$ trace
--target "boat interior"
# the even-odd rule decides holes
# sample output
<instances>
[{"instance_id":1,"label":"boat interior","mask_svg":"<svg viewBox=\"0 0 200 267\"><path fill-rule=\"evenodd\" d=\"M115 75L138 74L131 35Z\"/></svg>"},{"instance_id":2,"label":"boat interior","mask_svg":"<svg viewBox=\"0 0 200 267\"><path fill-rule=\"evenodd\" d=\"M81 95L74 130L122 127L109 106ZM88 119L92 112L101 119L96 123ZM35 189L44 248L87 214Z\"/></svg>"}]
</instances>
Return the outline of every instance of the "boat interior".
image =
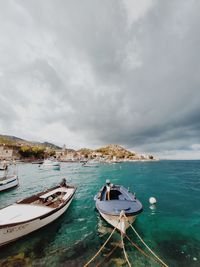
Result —
<instances>
[{"instance_id":1,"label":"boat interior","mask_svg":"<svg viewBox=\"0 0 200 267\"><path fill-rule=\"evenodd\" d=\"M124 194L120 191L120 188L115 186L116 187L111 188L110 193L110 200L130 200L130 198L129 198ZM108 197L107 192L106 186L105 185L101 193L100 198L101 201L105 201L109 199L106 198Z\"/></svg>"},{"instance_id":2,"label":"boat interior","mask_svg":"<svg viewBox=\"0 0 200 267\"><path fill-rule=\"evenodd\" d=\"M19 204L27 204L43 206L47 206L51 208L56 208L65 203L74 192L74 188L60 188L60 187L53 190L44 192L22 200L17 202Z\"/></svg>"}]
</instances>

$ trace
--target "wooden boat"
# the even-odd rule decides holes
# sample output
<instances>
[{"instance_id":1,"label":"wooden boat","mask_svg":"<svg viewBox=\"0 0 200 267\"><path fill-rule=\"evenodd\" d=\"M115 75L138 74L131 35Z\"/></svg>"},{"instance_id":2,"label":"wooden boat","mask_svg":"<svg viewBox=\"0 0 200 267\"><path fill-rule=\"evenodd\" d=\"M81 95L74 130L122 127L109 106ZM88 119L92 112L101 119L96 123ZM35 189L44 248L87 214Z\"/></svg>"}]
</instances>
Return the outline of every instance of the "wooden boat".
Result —
<instances>
[{"instance_id":1,"label":"wooden boat","mask_svg":"<svg viewBox=\"0 0 200 267\"><path fill-rule=\"evenodd\" d=\"M6 175L6 176L0 178L0 192L3 191L13 188L18 186L19 182L18 180L18 176L16 175L9 175L11 176Z\"/></svg>"},{"instance_id":2,"label":"wooden boat","mask_svg":"<svg viewBox=\"0 0 200 267\"><path fill-rule=\"evenodd\" d=\"M124 233L125 233L126 230L130 225L124 217L122 219L119 224L119 218L122 211L123 211L126 216L128 220L131 224L135 221L137 215L142 212L143 208L142 209L142 205L138 199L124 187L120 185L111 185L109 182L106 187L106 185L102 187L102 188L99 192L95 197L94 199L96 203L96 208L102 217L111 225ZM108 191L107 187L109 183L110 189L109 188L110 191L109 196L110 200L108 200Z\"/></svg>"},{"instance_id":3,"label":"wooden boat","mask_svg":"<svg viewBox=\"0 0 200 267\"><path fill-rule=\"evenodd\" d=\"M66 211L70 204L74 196L77 187L68 185L64 182L57 186L32 196L19 201L11 205L4 208L0 209L0 246L7 244L28 234L51 223L59 217Z\"/></svg>"}]
</instances>

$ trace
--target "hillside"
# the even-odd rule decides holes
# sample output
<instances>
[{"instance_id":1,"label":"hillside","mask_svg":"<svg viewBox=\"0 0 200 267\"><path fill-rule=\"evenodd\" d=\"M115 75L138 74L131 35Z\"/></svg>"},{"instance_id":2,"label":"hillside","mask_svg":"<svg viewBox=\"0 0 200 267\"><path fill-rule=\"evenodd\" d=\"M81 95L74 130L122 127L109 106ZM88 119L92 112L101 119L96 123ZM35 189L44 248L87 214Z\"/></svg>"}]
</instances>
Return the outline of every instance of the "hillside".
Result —
<instances>
[{"instance_id":1,"label":"hillside","mask_svg":"<svg viewBox=\"0 0 200 267\"><path fill-rule=\"evenodd\" d=\"M14 136L0 135L0 145L9 145L7 146L11 145L15 145L18 141L23 141L23 139L18 138Z\"/></svg>"},{"instance_id":2,"label":"hillside","mask_svg":"<svg viewBox=\"0 0 200 267\"><path fill-rule=\"evenodd\" d=\"M91 159L102 159L110 161L123 161L142 160L153 160L155 159L154 156L150 155L146 155L146 156L138 154L138 153L131 151L128 150L119 145L114 144L110 144L110 145L105 146L94 150L86 148L82 148L82 149L76 151L81 157L85 157Z\"/></svg>"},{"instance_id":3,"label":"hillside","mask_svg":"<svg viewBox=\"0 0 200 267\"><path fill-rule=\"evenodd\" d=\"M96 152L101 153L102 153L102 155L107 157L109 159L116 158L116 160L133 160L150 159L154 159L153 156L147 155L149 156L144 157L144 156L132 151L130 151L118 145L114 144L111 144L106 146L95 150Z\"/></svg>"},{"instance_id":4,"label":"hillside","mask_svg":"<svg viewBox=\"0 0 200 267\"><path fill-rule=\"evenodd\" d=\"M5 145L9 147L9 146L16 147L23 145L28 146L38 146L47 147L53 149L60 149L60 147L48 142L42 142L44 143L38 142L28 141L20 138L18 137L6 135L0 135L0 145Z\"/></svg>"},{"instance_id":5,"label":"hillside","mask_svg":"<svg viewBox=\"0 0 200 267\"><path fill-rule=\"evenodd\" d=\"M129 151L122 147L118 145L110 144L110 145L97 149L96 152L99 152L105 155L110 155L115 156L121 158L130 157L135 155L135 153Z\"/></svg>"},{"instance_id":6,"label":"hillside","mask_svg":"<svg viewBox=\"0 0 200 267\"><path fill-rule=\"evenodd\" d=\"M23 158L42 158L50 156L56 156L58 159L63 160L71 159L75 160L84 159L94 159L106 161L121 161L144 160L155 160L154 156L150 155L144 156L132 151L126 149L119 145L112 144L95 149L84 148L77 150L72 149L63 147L62 150L60 147L48 142L37 142L29 141L13 136L4 135L0 135L0 146L3 145L8 148L14 149L16 155Z\"/></svg>"}]
</instances>

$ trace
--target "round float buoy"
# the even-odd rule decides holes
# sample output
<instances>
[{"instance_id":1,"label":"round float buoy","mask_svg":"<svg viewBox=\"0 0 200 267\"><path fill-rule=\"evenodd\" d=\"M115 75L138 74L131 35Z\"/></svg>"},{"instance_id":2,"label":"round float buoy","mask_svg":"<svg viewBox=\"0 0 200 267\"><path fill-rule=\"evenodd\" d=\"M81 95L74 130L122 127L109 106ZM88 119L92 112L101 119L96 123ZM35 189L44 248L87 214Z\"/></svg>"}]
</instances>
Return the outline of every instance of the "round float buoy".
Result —
<instances>
[{"instance_id":1,"label":"round float buoy","mask_svg":"<svg viewBox=\"0 0 200 267\"><path fill-rule=\"evenodd\" d=\"M156 198L152 197L149 198L149 203L152 205L156 204L157 202Z\"/></svg>"}]
</instances>

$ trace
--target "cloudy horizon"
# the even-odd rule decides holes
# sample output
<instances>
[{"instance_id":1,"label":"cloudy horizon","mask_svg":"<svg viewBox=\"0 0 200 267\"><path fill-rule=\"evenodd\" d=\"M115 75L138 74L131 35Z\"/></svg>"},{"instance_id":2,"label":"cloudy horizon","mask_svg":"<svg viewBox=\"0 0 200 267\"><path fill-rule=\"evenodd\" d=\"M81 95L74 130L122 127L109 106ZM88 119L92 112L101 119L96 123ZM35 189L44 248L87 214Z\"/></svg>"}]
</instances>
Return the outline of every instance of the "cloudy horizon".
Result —
<instances>
[{"instance_id":1,"label":"cloudy horizon","mask_svg":"<svg viewBox=\"0 0 200 267\"><path fill-rule=\"evenodd\" d=\"M199 102L200 96L199 84L200 56L199 52L200 36L199 31L200 19L199 14L200 2L196 0L183 1L179 0L169 1L147 0L100 0L74 0L62 1L45 0L13 1L9 0L0 2L0 32L1 36L0 45L0 134L12 135L29 140L52 142L61 146L65 143L67 147L75 148L88 147L95 148L112 143L143 153L151 153L161 158L182 159L200 159L200 122L199 118L200 108Z\"/></svg>"}]
</instances>

